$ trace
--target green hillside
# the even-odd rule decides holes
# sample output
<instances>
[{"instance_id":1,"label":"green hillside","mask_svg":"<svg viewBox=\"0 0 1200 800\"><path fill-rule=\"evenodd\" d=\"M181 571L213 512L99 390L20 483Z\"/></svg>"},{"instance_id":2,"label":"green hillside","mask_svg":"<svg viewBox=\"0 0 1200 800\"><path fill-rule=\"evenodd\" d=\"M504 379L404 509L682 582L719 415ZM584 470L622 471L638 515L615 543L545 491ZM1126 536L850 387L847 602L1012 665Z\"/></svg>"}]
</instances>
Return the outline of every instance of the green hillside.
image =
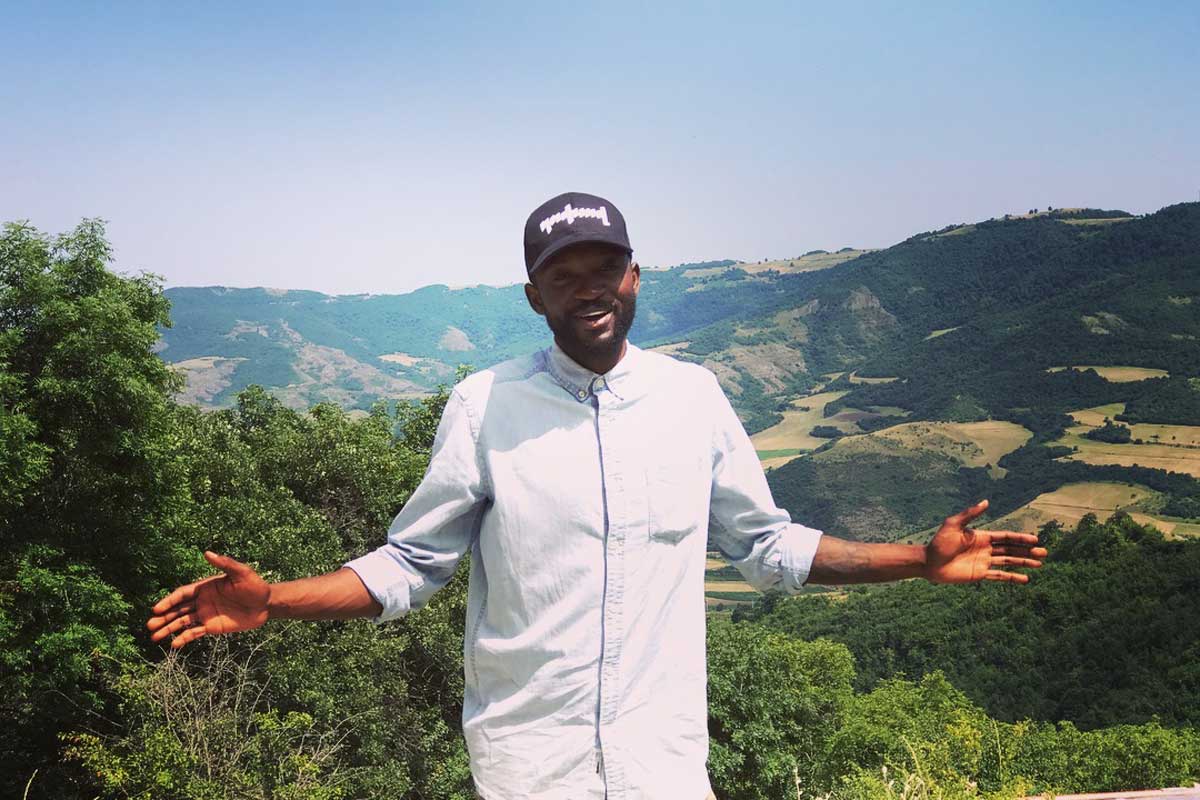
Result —
<instances>
[{"instance_id":1,"label":"green hillside","mask_svg":"<svg viewBox=\"0 0 1200 800\"><path fill-rule=\"evenodd\" d=\"M1170 725L1200 725L1200 661L1200 594L1194 590L1200 575L1200 541L1173 542L1123 516L1104 524L1087 517L1072 531L1052 526L1041 533L1051 552L1050 558L1029 585L1018 589L1000 584L948 587L917 581L858 589L835 601L819 594L786 600L772 598L736 615L804 639L825 638L846 644L854 655L861 690L901 673L913 679L939 671L994 716L1011 721L1025 718L1065 720L1086 728L1158 719Z\"/></svg>"},{"instance_id":2,"label":"green hillside","mask_svg":"<svg viewBox=\"0 0 1200 800\"><path fill-rule=\"evenodd\" d=\"M1026 427L1034 436L1024 447L997 460L1009 473L1004 478L966 467L933 469L924 453L869 454L856 459L807 458L792 461L771 472L777 499L801 518L817 520L833 532L863 536L856 521L868 508L886 508L901 517L877 534L881 539L921 530L962 504L986 495L993 499L992 513L1003 513L1069 481L1140 479L1171 485L1169 507L1194 509L1195 479L1137 467L1137 454L1105 464L1071 462L1055 441L1072 422L1067 412L1120 403L1129 422L1190 425L1200 421L1200 390L1193 378L1200 374L1200 310L1190 301L1200 289L1200 204L1184 204L1117 225L1081 227L1048 217L980 223L958 235L923 234L890 249L862 257L827 276L821 294L828 302L869 291L893 317L888 338L873 348L838 332L847 328L845 315L823 330L815 326L810 332L813 369L856 367L858 376L889 376L891 382L852 382L844 376L823 388L845 390L824 409L829 416L849 409L902 408L907 418L883 417L877 425L914 420L1005 420ZM1170 377L1122 382L1106 380L1095 371L1054 369L1062 364L1120 365L1166 371Z\"/></svg>"},{"instance_id":3,"label":"green hillside","mask_svg":"<svg viewBox=\"0 0 1200 800\"><path fill-rule=\"evenodd\" d=\"M189 380L184 400L208 407L229 406L239 390L251 384L263 385L293 407L302 408L324 399L349 408L368 408L377 400L425 394L451 377L459 363L481 368L544 346L548 336L544 322L529 309L520 284L499 288L482 286L460 289L432 285L405 295L330 296L306 291L212 287L168 289L173 327L163 329L159 353L165 361L179 365ZM785 262L747 265L726 261L683 264L666 270L645 269L639 314L630 337L640 345L677 340L714 321L743 316L746 308L760 308L771 303L781 285L807 280L806 276L853 258L860 251L848 250L839 254L814 253Z\"/></svg>"},{"instance_id":4,"label":"green hillside","mask_svg":"<svg viewBox=\"0 0 1200 800\"><path fill-rule=\"evenodd\" d=\"M276 581L327 571L372 547L423 476L446 393L353 417L330 403L297 412L259 388L240 392L230 407L210 412L171 401L180 381L151 350L187 350L160 337L170 309L155 279L110 272L102 225L89 221L53 240L22 224L0 233L0 650L0 792L28 798L416 798L462 800L474 796L460 727L466 565L427 607L385 627L359 622L276 623L241 636L203 639L169 656L146 635L145 611L167 588L212 574L200 550L233 552ZM777 596L711 616L707 630L709 767L715 791L726 800L870 800L892 796L1009 800L1045 792L1105 791L1186 784L1200 777L1197 672L1197 546L1134 524L1134 513L1103 524L1085 516L1074 529L1042 528L1053 558L1028 586L931 587L914 583L781 601ZM703 306L733 328L726 340L680 337L673 348L699 360L776 343L809 359L790 386L776 386L745 357L729 366L726 387L754 377L764 397L813 403L800 383L833 383L820 412L841 401L830 443L769 473L777 494L832 528L867 504L897 513L879 526L901 531L986 488L998 508L1015 507L1061 483L1079 503L1090 494L1162 505L1145 511L1180 520L1200 511L1193 475L1105 461L1108 446L1188 452L1200 443L1191 396L1195 374L1178 360L1158 379L1126 347L1117 371L1058 369L1106 362L1061 359L1050 373L991 352L996 370L1043 375L1057 393L1024 410L978 388L951 416L997 408L1023 421L975 424L922 419L945 412L909 387L914 371L886 384L818 373L822 341L848 366L897 357L888 342L920 325L889 307L890 294L855 274L872 254L819 271L781 272L758 283L751 265L690 266L664 273L659 301L681 314L646 321L663 338L704 333L685 317L686 294L711 294ZM285 354L290 391L318 391L327 370L355 370L352 327L334 325L321 297L251 291L225 317L225 335L194 328L192 338L244 350L191 350L189 359L232 377L254 362L254 347ZM1119 223L1152 249L1170 238L1143 219ZM1112 428L1112 416L1126 417L1129 436L1115 443L1087 438L1087 430ZM724 295L760 296L753 314L737 316ZM416 368L418 354L376 353L383 363ZM886 389L898 405L848 412ZM771 320L795 326L793 338L768 341ZM463 338L442 333L435 344L457 353ZM1166 303L1188 306L1173 277ZM1037 217L1016 225L1066 225ZM970 230L937 241L969 241Z\"/></svg>"},{"instance_id":5,"label":"green hillside","mask_svg":"<svg viewBox=\"0 0 1200 800\"><path fill-rule=\"evenodd\" d=\"M1071 482L1131 481L1157 492L1158 512L1186 519L1200 514L1200 458L1167 440L1077 453L1062 444L1074 411L1112 406L1123 423L1200 426L1200 266L1200 205L1191 202L1137 218L1115 210L1073 209L990 220L918 234L886 250L822 253L757 264L717 261L645 270L632 341L704 365L716 374L751 432L770 430L771 482L777 498L793 515L837 534L883 540L919 533L964 503L988 495L997 517ZM485 366L545 345L545 324L527 308L520 285L456 289L434 286L397 296L328 296L312 292L188 287L168 290L174 327L163 329L160 355L188 376L184 399L205 407L229 406L244 387L257 382L297 410L323 400L363 410L380 400L418 396L451 379L457 365ZM985 460L959 459L921 442L887 448L852 446L852 439L889 426L925 421L964 422L1006 420L1027 432L1024 445ZM826 424L811 424L791 438L786 420L819 392ZM813 430L830 439L812 456Z\"/></svg>"}]
</instances>

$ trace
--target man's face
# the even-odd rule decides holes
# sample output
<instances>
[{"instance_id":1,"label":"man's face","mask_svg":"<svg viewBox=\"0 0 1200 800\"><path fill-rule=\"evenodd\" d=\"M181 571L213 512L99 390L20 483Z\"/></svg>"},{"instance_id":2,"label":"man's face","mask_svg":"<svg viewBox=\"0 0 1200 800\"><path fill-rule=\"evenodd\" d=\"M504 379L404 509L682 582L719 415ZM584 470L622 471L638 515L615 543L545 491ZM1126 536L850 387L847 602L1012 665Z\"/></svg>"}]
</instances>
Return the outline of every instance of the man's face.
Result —
<instances>
[{"instance_id":1,"label":"man's face","mask_svg":"<svg viewBox=\"0 0 1200 800\"><path fill-rule=\"evenodd\" d=\"M607 372L623 354L626 337L634 319L636 299L640 286L640 269L623 250L606 245L588 243L567 248L538 269L525 289L531 307L545 318L560 347L577 362L599 373Z\"/></svg>"}]
</instances>

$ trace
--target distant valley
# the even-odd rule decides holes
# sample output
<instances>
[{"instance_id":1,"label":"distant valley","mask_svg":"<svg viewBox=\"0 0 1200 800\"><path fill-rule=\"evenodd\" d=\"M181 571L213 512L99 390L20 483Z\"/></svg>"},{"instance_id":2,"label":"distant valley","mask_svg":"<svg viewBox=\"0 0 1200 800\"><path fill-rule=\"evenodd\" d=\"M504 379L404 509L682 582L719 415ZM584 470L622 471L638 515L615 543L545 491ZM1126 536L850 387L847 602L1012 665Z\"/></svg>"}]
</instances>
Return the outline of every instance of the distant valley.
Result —
<instances>
[{"instance_id":1,"label":"distant valley","mask_svg":"<svg viewBox=\"0 0 1200 800\"><path fill-rule=\"evenodd\" d=\"M868 540L919 536L948 513L978 497L991 497L993 517L1021 528L1124 510L1176 537L1200 532L1200 302L1200 205L1191 202L1139 218L1117 211L1074 209L997 219L921 233L883 251L818 251L757 265L726 260L645 270L632 341L705 366L716 374L752 434L777 498L796 518L838 534ZM545 323L528 309L520 286L457 289L435 286L398 296L328 296L313 292L211 287L169 289L174 327L163 332L161 355L186 375L185 400L209 408L228 406L242 388L258 383L296 409L324 401L364 411L377 402L418 396L452 380L459 364L480 368L545 345Z\"/></svg>"}]
</instances>

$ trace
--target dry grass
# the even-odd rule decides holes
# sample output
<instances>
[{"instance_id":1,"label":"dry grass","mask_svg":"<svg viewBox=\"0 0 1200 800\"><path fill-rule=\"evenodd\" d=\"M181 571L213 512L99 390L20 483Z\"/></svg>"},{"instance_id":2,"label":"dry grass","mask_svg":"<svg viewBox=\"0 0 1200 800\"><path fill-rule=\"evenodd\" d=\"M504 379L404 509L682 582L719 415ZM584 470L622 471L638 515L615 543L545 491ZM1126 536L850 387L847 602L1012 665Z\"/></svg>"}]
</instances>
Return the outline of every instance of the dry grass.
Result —
<instances>
[{"instance_id":1,"label":"dry grass","mask_svg":"<svg viewBox=\"0 0 1200 800\"><path fill-rule=\"evenodd\" d=\"M757 591L753 587L744 581L714 580L706 580L704 586L705 592L719 592L742 593L748 593Z\"/></svg>"},{"instance_id":2,"label":"dry grass","mask_svg":"<svg viewBox=\"0 0 1200 800\"><path fill-rule=\"evenodd\" d=\"M1142 511L1140 507L1157 498L1159 494L1141 485L1109 482L1087 482L1066 485L1052 492L1043 493L1025 506L981 527L988 529L1001 529L1034 532L1047 522L1055 521L1072 528L1087 514L1095 514L1099 520L1105 521L1117 511L1126 511L1138 524L1153 525L1165 534L1174 537L1192 537L1200 535L1200 524L1185 522Z\"/></svg>"},{"instance_id":3,"label":"dry grass","mask_svg":"<svg viewBox=\"0 0 1200 800\"><path fill-rule=\"evenodd\" d=\"M1069 429L1053 444L1070 447L1077 450L1066 458L1094 465L1141 466L1188 474L1200 478L1200 426L1166 425L1143 423L1129 425L1134 442L1123 444L1106 443L1085 438L1084 434L1091 429L1102 425L1105 418L1113 418L1124 410L1123 404L1111 404L1075 411L1070 414L1079 424Z\"/></svg>"},{"instance_id":4,"label":"dry grass","mask_svg":"<svg viewBox=\"0 0 1200 800\"><path fill-rule=\"evenodd\" d=\"M442 336L439 340L438 345L440 349L455 352L463 352L476 349L465 332L458 328L453 326L448 326Z\"/></svg>"},{"instance_id":5,"label":"dry grass","mask_svg":"<svg viewBox=\"0 0 1200 800\"><path fill-rule=\"evenodd\" d=\"M397 352L378 356L379 359L386 362L396 363L404 367L412 367L426 360L425 359L417 357L401 352Z\"/></svg>"},{"instance_id":6,"label":"dry grass","mask_svg":"<svg viewBox=\"0 0 1200 800\"><path fill-rule=\"evenodd\" d=\"M720 363L738 373L747 374L761 382L768 393L777 393L785 390L791 379L807 370L803 352L798 346L783 341L752 345L732 344L719 354L705 361L705 366L715 363Z\"/></svg>"},{"instance_id":7,"label":"dry grass","mask_svg":"<svg viewBox=\"0 0 1200 800\"><path fill-rule=\"evenodd\" d=\"M853 384L882 384L897 381L896 377L859 377L856 372L852 372L849 377L849 381Z\"/></svg>"},{"instance_id":8,"label":"dry grass","mask_svg":"<svg viewBox=\"0 0 1200 800\"><path fill-rule=\"evenodd\" d=\"M1102 426L1105 418L1113 419L1119 414L1125 413L1125 403L1113 403L1070 412L1070 416L1081 426L1097 427Z\"/></svg>"},{"instance_id":9,"label":"dry grass","mask_svg":"<svg viewBox=\"0 0 1200 800\"><path fill-rule=\"evenodd\" d=\"M732 267L715 267L690 269L684 272L684 277L693 279L718 276L730 269L736 267L753 274L774 270L783 273L796 273L817 271L828 269L872 251L868 250L851 250L843 253L820 253L789 259L768 260L757 263L740 262Z\"/></svg>"},{"instance_id":10,"label":"dry grass","mask_svg":"<svg viewBox=\"0 0 1200 800\"><path fill-rule=\"evenodd\" d=\"M172 368L183 375L185 382L185 387L175 398L181 402L199 405L209 404L222 391L230 385L233 373L245 358L228 358L212 356L189 359L171 364Z\"/></svg>"},{"instance_id":11,"label":"dry grass","mask_svg":"<svg viewBox=\"0 0 1200 800\"><path fill-rule=\"evenodd\" d=\"M1169 377L1169 372L1160 369L1128 366L1071 365L1071 366L1050 367L1046 372L1059 372L1069 369L1079 371L1094 370L1104 379L1111 382L1134 382L1154 378Z\"/></svg>"},{"instance_id":12,"label":"dry grass","mask_svg":"<svg viewBox=\"0 0 1200 800\"><path fill-rule=\"evenodd\" d=\"M687 349L691 341L683 341L659 346L650 349L653 351L666 355L673 356Z\"/></svg>"},{"instance_id":13,"label":"dry grass","mask_svg":"<svg viewBox=\"0 0 1200 800\"><path fill-rule=\"evenodd\" d=\"M932 235L926 238L930 239L934 239L965 235L975 231L977 226L973 225L962 225L945 232Z\"/></svg>"},{"instance_id":14,"label":"dry grass","mask_svg":"<svg viewBox=\"0 0 1200 800\"><path fill-rule=\"evenodd\" d=\"M1084 226L1096 226L1133 221L1134 217L1119 217L1117 218L1077 219L1067 219L1058 221L1071 225Z\"/></svg>"},{"instance_id":15,"label":"dry grass","mask_svg":"<svg viewBox=\"0 0 1200 800\"><path fill-rule=\"evenodd\" d=\"M923 340L926 341L940 337L958 329L958 326L950 328L935 330L928 334Z\"/></svg>"},{"instance_id":16,"label":"dry grass","mask_svg":"<svg viewBox=\"0 0 1200 800\"><path fill-rule=\"evenodd\" d=\"M752 441L757 450L815 449L829 440L810 436L809 431L817 425L830 425L832 421L824 416L824 411L827 404L844 396L848 392L842 391L835 391L806 396L794 402L793 407L784 412L784 418L780 423L754 435Z\"/></svg>"},{"instance_id":17,"label":"dry grass","mask_svg":"<svg viewBox=\"0 0 1200 800\"><path fill-rule=\"evenodd\" d=\"M752 603L752 600L739 600L723 599L710 597L706 597L705 602L706 608L711 609L727 606L748 605Z\"/></svg>"},{"instance_id":18,"label":"dry grass","mask_svg":"<svg viewBox=\"0 0 1200 800\"><path fill-rule=\"evenodd\" d=\"M1100 466L1140 466L1172 472L1184 473L1200 478L1200 451L1188 453L1181 453L1179 448L1173 448L1167 445L1117 445L1091 441L1085 439L1078 446L1080 451L1068 456L1069 459Z\"/></svg>"},{"instance_id":19,"label":"dry grass","mask_svg":"<svg viewBox=\"0 0 1200 800\"><path fill-rule=\"evenodd\" d=\"M983 421L970 423L924 422L905 423L870 434L848 438L839 442L832 450L842 455L851 455L857 452L893 451L897 449L912 451L931 451L953 458L965 466L976 467L991 465L992 477L1003 477L1006 471L996 465L1000 458L1025 444L1033 436L1030 431L1014 423L999 421Z\"/></svg>"},{"instance_id":20,"label":"dry grass","mask_svg":"<svg viewBox=\"0 0 1200 800\"><path fill-rule=\"evenodd\" d=\"M873 407L867 411L856 409L844 409L829 417L824 416L826 405L848 393L843 391L813 393L792 403L792 408L784 412L784 419L778 424L756 434L751 438L756 450L762 453L774 451L811 451L829 442L829 439L811 436L810 431L817 426L833 427L850 436L861 436L861 430L857 423L860 419L879 416L904 416L907 412L903 409L892 407ZM764 468L778 467L798 456L796 452L762 459Z\"/></svg>"}]
</instances>

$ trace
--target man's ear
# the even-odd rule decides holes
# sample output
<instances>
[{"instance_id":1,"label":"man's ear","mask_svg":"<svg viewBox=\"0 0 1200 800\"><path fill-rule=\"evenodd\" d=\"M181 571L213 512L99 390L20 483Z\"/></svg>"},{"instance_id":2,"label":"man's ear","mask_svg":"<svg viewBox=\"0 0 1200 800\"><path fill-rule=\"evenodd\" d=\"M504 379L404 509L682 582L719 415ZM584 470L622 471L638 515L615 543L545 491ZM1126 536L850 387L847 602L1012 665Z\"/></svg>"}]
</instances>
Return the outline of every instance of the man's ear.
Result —
<instances>
[{"instance_id":1,"label":"man's ear","mask_svg":"<svg viewBox=\"0 0 1200 800\"><path fill-rule=\"evenodd\" d=\"M633 292L636 297L640 289L640 268L636 261L632 262L630 267L633 277Z\"/></svg>"},{"instance_id":2,"label":"man's ear","mask_svg":"<svg viewBox=\"0 0 1200 800\"><path fill-rule=\"evenodd\" d=\"M526 283L524 287L525 294L528 302L533 311L539 315L545 316L545 308L539 291L535 285L531 283Z\"/></svg>"}]
</instances>

